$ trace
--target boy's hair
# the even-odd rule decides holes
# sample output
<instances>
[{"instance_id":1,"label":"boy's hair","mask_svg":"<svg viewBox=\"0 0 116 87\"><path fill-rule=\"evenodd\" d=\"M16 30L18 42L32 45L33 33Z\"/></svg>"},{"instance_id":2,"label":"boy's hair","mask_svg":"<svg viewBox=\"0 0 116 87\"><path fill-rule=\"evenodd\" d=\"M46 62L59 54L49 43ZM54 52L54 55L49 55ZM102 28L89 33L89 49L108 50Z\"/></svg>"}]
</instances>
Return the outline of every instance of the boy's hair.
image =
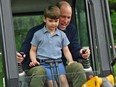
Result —
<instances>
[{"instance_id":1,"label":"boy's hair","mask_svg":"<svg viewBox=\"0 0 116 87\"><path fill-rule=\"evenodd\" d=\"M53 19L59 19L60 15L60 10L57 6L53 6L52 5L48 6L48 7L44 9L44 17L46 18L47 17Z\"/></svg>"}]
</instances>

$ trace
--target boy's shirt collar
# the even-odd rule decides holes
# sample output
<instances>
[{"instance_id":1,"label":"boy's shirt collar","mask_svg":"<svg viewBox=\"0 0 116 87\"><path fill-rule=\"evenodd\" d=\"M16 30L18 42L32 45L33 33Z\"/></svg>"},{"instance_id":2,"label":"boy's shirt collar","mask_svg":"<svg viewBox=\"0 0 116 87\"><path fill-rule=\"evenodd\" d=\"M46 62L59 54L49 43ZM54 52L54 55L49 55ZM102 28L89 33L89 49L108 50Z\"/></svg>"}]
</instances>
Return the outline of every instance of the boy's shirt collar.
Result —
<instances>
[{"instance_id":1,"label":"boy's shirt collar","mask_svg":"<svg viewBox=\"0 0 116 87\"><path fill-rule=\"evenodd\" d=\"M57 27L56 30L54 34L55 35L60 35L59 29ZM48 31L45 26L44 26L42 30L43 30L44 33L47 33Z\"/></svg>"}]
</instances>

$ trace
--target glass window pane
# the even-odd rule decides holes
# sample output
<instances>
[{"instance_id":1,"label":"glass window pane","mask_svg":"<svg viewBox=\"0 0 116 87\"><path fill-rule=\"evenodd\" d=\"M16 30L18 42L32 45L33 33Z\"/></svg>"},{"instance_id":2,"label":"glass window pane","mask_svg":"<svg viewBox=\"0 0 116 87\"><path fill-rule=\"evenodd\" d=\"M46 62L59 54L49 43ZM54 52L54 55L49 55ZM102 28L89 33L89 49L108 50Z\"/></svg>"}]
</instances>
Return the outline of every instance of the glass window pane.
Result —
<instances>
[{"instance_id":1,"label":"glass window pane","mask_svg":"<svg viewBox=\"0 0 116 87\"><path fill-rule=\"evenodd\" d=\"M20 49L21 45L25 39L27 33L31 28L40 24L43 22L42 15L37 16L33 15L34 16L14 16L13 19L14 29L15 35L16 49L18 51ZM26 76L26 78L24 73L23 71L20 75L19 73L19 78L20 86L22 87L26 86L24 87L28 87L30 81L30 77Z\"/></svg>"},{"instance_id":2,"label":"glass window pane","mask_svg":"<svg viewBox=\"0 0 116 87\"><path fill-rule=\"evenodd\" d=\"M89 46L88 39L88 35L87 26L86 15L85 4L84 0L77 0L76 7L76 18L77 16L76 20L78 24L77 23L78 34L80 43L82 47L85 46Z\"/></svg>"},{"instance_id":3,"label":"glass window pane","mask_svg":"<svg viewBox=\"0 0 116 87\"><path fill-rule=\"evenodd\" d=\"M43 19L42 20L42 15L38 15L40 16L18 16L13 18L14 28L15 34L16 48L17 51L20 49L21 45L24 40L26 35L30 28L31 29L33 27L42 23Z\"/></svg>"},{"instance_id":4,"label":"glass window pane","mask_svg":"<svg viewBox=\"0 0 116 87\"><path fill-rule=\"evenodd\" d=\"M79 40L81 47L89 47L91 51L91 53L90 58L88 58L92 67L94 71L95 72L99 72L99 69L96 67L99 67L98 62L96 65L96 61L98 61L98 56L97 51L98 53L96 46L97 45L95 45L93 49L93 44L95 44L96 44L96 41L94 41L94 37L91 35L93 34L92 29L93 31L91 20L90 22L90 18L88 19L87 17L91 17L89 11L90 13L90 9L88 9L86 8L90 5L85 1L87 0L75 0L77 1L75 7L76 5L75 9L76 15L77 27ZM87 22L89 21L90 23ZM95 53L94 51L95 49ZM89 25L90 24L90 27Z\"/></svg>"}]
</instances>

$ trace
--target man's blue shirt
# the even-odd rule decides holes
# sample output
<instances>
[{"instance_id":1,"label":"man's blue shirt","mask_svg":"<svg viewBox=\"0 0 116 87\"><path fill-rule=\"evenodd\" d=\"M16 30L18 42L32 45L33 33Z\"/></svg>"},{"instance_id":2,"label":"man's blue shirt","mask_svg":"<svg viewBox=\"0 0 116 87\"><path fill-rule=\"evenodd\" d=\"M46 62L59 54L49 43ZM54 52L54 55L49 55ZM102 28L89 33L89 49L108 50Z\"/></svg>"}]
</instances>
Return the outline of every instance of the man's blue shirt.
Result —
<instances>
[{"instance_id":1,"label":"man's blue shirt","mask_svg":"<svg viewBox=\"0 0 116 87\"><path fill-rule=\"evenodd\" d=\"M74 60L77 60L78 58L82 58L82 57L79 52L81 48L80 47L79 42L78 44L78 39L77 30L74 25L70 24L69 24L66 29L65 31L64 31L70 42L70 44L68 46ZM30 43L33 37L34 33L40 29L42 29L44 27L45 23L42 24L37 26L36 26L29 30L29 32L28 32L24 42L23 43L21 47L20 52L24 52L26 55L26 57L22 63L23 64L23 68L25 69L29 68L30 58L29 57L29 53L31 45ZM66 64L66 59L62 53L62 59L64 64Z\"/></svg>"},{"instance_id":2,"label":"man's blue shirt","mask_svg":"<svg viewBox=\"0 0 116 87\"><path fill-rule=\"evenodd\" d=\"M68 46L69 42L69 41L65 33L58 29L57 28L53 35L50 34L50 31L49 33L45 27L43 27L43 28L34 33L33 40L32 38L31 44L37 47L37 53L36 57L41 60L42 59L59 59L63 56L62 55L61 49L65 47L66 46Z\"/></svg>"}]
</instances>

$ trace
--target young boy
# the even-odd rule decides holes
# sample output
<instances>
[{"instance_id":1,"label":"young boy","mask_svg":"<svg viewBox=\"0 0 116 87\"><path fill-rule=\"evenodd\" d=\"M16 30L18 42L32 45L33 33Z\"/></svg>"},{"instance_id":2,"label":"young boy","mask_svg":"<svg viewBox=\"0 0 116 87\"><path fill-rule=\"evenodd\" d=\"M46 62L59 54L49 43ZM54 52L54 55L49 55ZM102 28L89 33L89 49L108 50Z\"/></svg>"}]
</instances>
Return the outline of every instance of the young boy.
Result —
<instances>
[{"instance_id":1,"label":"young boy","mask_svg":"<svg viewBox=\"0 0 116 87\"><path fill-rule=\"evenodd\" d=\"M44 67L45 67L47 75L47 79L48 85L49 87L53 87L53 83L50 69L49 64L46 64L45 61L40 61L42 60L46 60L49 59L54 60L58 59L60 60L62 56L62 51L60 50L63 50L63 52L66 58L69 62L69 64L73 63L74 62L72 58L72 56L68 48L69 41L65 34L65 32L64 34L61 30L60 31L57 27L59 23L60 11L60 9L56 6L50 6L44 10L44 16L43 20L46 24L43 28L39 30L35 33L31 42L30 56L31 60L30 65L31 67L36 65L40 65ZM65 69L63 63L59 63L58 66L60 74L60 79L62 87L69 87L68 84L65 74L66 74ZM38 62L37 59L41 60ZM54 68L55 68L54 64L53 67Z\"/></svg>"}]
</instances>

